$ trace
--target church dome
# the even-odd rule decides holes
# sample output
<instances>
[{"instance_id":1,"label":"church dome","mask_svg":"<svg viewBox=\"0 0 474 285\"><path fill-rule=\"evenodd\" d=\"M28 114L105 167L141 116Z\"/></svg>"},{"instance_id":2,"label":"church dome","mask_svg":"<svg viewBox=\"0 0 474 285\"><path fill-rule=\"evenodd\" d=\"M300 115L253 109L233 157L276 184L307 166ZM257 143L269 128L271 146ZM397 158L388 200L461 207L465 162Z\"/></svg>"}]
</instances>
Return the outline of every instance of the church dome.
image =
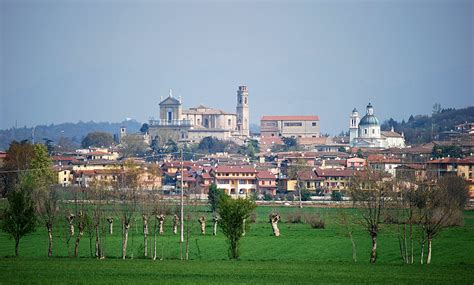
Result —
<instances>
[{"instance_id":1,"label":"church dome","mask_svg":"<svg viewBox=\"0 0 474 285\"><path fill-rule=\"evenodd\" d=\"M364 125L379 125L379 122L377 118L373 115L365 115L360 121L359 126Z\"/></svg>"},{"instance_id":2,"label":"church dome","mask_svg":"<svg viewBox=\"0 0 474 285\"><path fill-rule=\"evenodd\" d=\"M360 126L378 126L379 124L379 122L377 118L375 117L372 104L370 102L367 106L367 111L365 116L360 120L359 125Z\"/></svg>"}]
</instances>

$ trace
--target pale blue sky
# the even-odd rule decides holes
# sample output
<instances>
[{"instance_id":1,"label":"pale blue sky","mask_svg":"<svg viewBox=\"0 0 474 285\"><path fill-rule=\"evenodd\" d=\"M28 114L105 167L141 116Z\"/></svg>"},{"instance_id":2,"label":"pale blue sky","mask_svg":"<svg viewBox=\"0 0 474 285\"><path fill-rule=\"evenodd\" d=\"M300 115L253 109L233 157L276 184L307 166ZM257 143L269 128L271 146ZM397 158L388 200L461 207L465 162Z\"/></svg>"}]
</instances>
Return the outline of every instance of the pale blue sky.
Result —
<instances>
[{"instance_id":1,"label":"pale blue sky","mask_svg":"<svg viewBox=\"0 0 474 285\"><path fill-rule=\"evenodd\" d=\"M379 120L407 118L411 114L429 114L435 101L446 107L463 107L474 104L473 49L473 1L287 1L166 2L156 1L0 1L0 61L0 128L12 127L17 119L18 126L94 120L99 121L120 121L129 116L143 122L152 116L158 117L159 96L167 96L170 87L176 96L182 95L185 109L201 103L235 113L237 86L243 84L249 87L251 122L258 123L262 115L320 115L323 133L337 133L348 128L349 114L353 107L363 110L368 102L372 102Z\"/></svg>"}]
</instances>

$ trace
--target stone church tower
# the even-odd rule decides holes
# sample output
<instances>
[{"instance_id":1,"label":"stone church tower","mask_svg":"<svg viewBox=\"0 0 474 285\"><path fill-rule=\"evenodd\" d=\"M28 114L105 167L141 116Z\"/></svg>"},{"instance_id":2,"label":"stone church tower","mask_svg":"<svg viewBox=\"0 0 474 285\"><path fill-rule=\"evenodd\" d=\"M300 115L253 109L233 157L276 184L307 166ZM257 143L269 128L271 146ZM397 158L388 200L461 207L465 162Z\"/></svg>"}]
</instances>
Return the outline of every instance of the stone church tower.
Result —
<instances>
[{"instance_id":1,"label":"stone church tower","mask_svg":"<svg viewBox=\"0 0 474 285\"><path fill-rule=\"evenodd\" d=\"M236 108L237 118L237 128L240 134L240 135L249 137L248 136L250 135L249 128L249 116L248 95L248 91L247 86L239 86L239 88L237 92L237 104Z\"/></svg>"}]
</instances>

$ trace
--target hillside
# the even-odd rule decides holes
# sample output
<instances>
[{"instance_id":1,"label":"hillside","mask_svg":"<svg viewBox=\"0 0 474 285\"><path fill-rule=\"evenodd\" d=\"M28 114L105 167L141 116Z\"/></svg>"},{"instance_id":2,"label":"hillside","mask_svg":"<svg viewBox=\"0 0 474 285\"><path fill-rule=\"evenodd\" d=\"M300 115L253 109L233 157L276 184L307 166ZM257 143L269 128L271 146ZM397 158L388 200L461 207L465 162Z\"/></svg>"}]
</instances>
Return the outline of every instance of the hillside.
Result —
<instances>
[{"instance_id":1,"label":"hillside","mask_svg":"<svg viewBox=\"0 0 474 285\"><path fill-rule=\"evenodd\" d=\"M383 122L380 129L387 131L393 126L395 131L400 133L403 132L405 136L406 142L408 144L426 143L436 139L441 132L450 131L455 130L455 126L466 122L474 122L474 106L460 109L441 109L435 112L431 116L425 115L418 115L409 117L408 121L402 120L402 122L397 122L391 118Z\"/></svg>"},{"instance_id":2,"label":"hillside","mask_svg":"<svg viewBox=\"0 0 474 285\"><path fill-rule=\"evenodd\" d=\"M121 127L123 126L127 128L127 132L130 133L136 132L141 128L141 123L134 120L130 120L126 121L113 123L107 122L97 122L89 121L91 122L66 123L46 125L37 125L34 133L36 142L41 142L45 139L49 139L56 143L58 142L60 138L69 138L75 146L79 146L83 138L90 132L99 131L107 132L113 134L118 134ZM24 126L26 127L16 129L12 128L4 130L0 130L0 150L4 150L8 148L11 141L15 140L19 141L32 138L33 128Z\"/></svg>"}]
</instances>

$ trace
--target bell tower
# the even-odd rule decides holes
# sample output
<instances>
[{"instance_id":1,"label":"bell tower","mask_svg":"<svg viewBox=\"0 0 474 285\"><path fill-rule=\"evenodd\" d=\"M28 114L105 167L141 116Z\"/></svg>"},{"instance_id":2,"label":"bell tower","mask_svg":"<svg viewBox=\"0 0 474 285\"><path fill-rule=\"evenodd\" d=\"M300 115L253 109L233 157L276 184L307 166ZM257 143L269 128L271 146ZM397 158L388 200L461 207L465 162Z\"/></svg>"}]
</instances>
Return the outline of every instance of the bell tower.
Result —
<instances>
[{"instance_id":1,"label":"bell tower","mask_svg":"<svg viewBox=\"0 0 474 285\"><path fill-rule=\"evenodd\" d=\"M248 91L247 86L239 86L237 92L237 104L236 108L237 118L237 128L240 134L240 135L248 137L250 135L249 130L249 114L248 95Z\"/></svg>"},{"instance_id":2,"label":"bell tower","mask_svg":"<svg viewBox=\"0 0 474 285\"><path fill-rule=\"evenodd\" d=\"M350 126L349 130L350 136L349 141L351 148L353 145L353 140L358 137L358 128L360 119L356 108L354 108L350 117Z\"/></svg>"}]
</instances>

